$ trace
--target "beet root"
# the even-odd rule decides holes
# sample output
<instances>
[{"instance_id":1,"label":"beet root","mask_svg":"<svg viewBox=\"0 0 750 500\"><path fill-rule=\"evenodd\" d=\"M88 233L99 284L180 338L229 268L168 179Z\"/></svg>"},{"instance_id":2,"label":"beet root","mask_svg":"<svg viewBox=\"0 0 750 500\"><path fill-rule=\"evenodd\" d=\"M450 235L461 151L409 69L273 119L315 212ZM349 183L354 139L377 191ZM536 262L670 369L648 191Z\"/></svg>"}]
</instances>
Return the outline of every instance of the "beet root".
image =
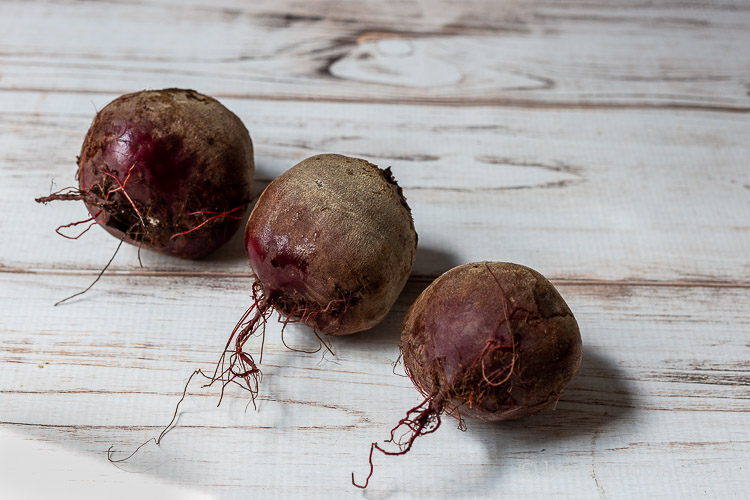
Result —
<instances>
[{"instance_id":1,"label":"beet root","mask_svg":"<svg viewBox=\"0 0 750 500\"><path fill-rule=\"evenodd\" d=\"M36 200L44 202L60 199L82 199L92 217L87 222L100 225L117 238L140 247L183 258L199 258L208 255L228 240L239 228L251 200L251 187L254 169L252 140L240 119L216 100L191 90L167 89L126 94L114 100L97 113L84 141L78 161L79 190L56 194Z\"/></svg>"},{"instance_id":2,"label":"beet root","mask_svg":"<svg viewBox=\"0 0 750 500\"><path fill-rule=\"evenodd\" d=\"M582 346L577 323L567 304L549 281L534 270L517 264L484 262L460 266L443 275L422 293L406 315L402 332L402 347L404 363L410 377L420 392L434 400L438 399L445 408L471 418L494 421L512 419L536 413L557 399L580 365Z\"/></svg>"},{"instance_id":3,"label":"beet root","mask_svg":"<svg viewBox=\"0 0 750 500\"><path fill-rule=\"evenodd\" d=\"M397 451L388 451L374 442L370 453L371 477L373 451L377 450L387 455L399 455L408 452L417 437L435 431L440 424L440 415L445 412L458 419L462 429L464 417L488 421L509 420L533 414L559 399L561 392L577 371L582 357L581 338L577 323L570 309L552 284L538 272L522 265L499 262L478 262L457 267L440 276L419 296L406 315L402 331L401 348L406 372L425 399L421 404L410 410L392 431L390 441L396 443Z\"/></svg>"},{"instance_id":4,"label":"beet root","mask_svg":"<svg viewBox=\"0 0 750 500\"><path fill-rule=\"evenodd\" d=\"M400 188L388 169L382 170L367 161L340 155L326 154L309 158L296 165L273 181L261 195L247 223L245 237L246 249L256 280L253 290L254 304L230 339L224 354L230 357L229 368L222 371L222 377L244 379L246 387L257 388L258 369L251 357L241 350L250 336L260 332L271 311L276 310L290 322L304 323L318 332L329 335L346 335L372 328L385 317L406 283L415 258L417 238L410 210Z\"/></svg>"}]
</instances>

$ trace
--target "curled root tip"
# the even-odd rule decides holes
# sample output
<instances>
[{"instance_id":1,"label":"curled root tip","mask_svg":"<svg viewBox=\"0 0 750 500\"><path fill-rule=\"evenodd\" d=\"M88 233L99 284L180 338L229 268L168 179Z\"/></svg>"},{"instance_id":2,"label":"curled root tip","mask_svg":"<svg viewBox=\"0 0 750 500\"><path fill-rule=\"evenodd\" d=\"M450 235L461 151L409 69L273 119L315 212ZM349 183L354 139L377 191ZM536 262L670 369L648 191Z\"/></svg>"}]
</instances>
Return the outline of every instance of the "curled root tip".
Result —
<instances>
[{"instance_id":1,"label":"curled root tip","mask_svg":"<svg viewBox=\"0 0 750 500\"><path fill-rule=\"evenodd\" d=\"M353 486L354 486L361 489L365 489L367 486L367 480L364 485L357 484L355 480L355 476L353 471L351 475L351 479Z\"/></svg>"},{"instance_id":2,"label":"curled root tip","mask_svg":"<svg viewBox=\"0 0 750 500\"><path fill-rule=\"evenodd\" d=\"M443 397L439 395L434 397L426 397L422 403L407 411L406 416L391 430L389 439L384 441L388 443L394 443L398 450L389 451L381 447L377 442L372 443L369 455L370 471L363 485L356 484L352 472L352 484L357 487L363 489L367 487L374 472L373 454L375 450L387 456L396 456L403 455L409 452L414 442L418 437L433 433L438 429L441 423L442 403ZM397 431L404 426L404 432L397 438Z\"/></svg>"},{"instance_id":3,"label":"curled root tip","mask_svg":"<svg viewBox=\"0 0 750 500\"><path fill-rule=\"evenodd\" d=\"M373 476L374 470L373 457L373 453L376 448L383 451L378 445L377 443L372 443L369 455L369 460L370 470L367 476L363 485L358 484L355 480L354 472L352 472L352 484L356 487L362 489L366 489L372 476Z\"/></svg>"},{"instance_id":4,"label":"curled root tip","mask_svg":"<svg viewBox=\"0 0 750 500\"><path fill-rule=\"evenodd\" d=\"M369 481L369 475L368 477L363 485L357 484L357 482L355 480L354 473L352 472L352 485L360 489L366 489L368 485Z\"/></svg>"},{"instance_id":5,"label":"curled root tip","mask_svg":"<svg viewBox=\"0 0 750 500\"><path fill-rule=\"evenodd\" d=\"M110 446L107 451L107 455L108 461L116 466L119 463L128 461L131 458L142 448L149 443L153 441L158 447L160 442L155 438L151 438L140 445L129 455L121 459L116 460L112 458L114 445Z\"/></svg>"}]
</instances>

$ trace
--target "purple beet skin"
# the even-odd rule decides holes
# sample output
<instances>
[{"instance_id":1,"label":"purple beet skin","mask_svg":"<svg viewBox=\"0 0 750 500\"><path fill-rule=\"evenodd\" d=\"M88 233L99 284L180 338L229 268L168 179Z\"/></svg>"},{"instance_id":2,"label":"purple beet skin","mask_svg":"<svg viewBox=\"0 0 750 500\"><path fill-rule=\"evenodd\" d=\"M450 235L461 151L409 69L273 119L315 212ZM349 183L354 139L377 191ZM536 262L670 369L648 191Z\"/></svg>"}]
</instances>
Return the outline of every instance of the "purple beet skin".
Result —
<instances>
[{"instance_id":1,"label":"purple beet skin","mask_svg":"<svg viewBox=\"0 0 750 500\"><path fill-rule=\"evenodd\" d=\"M579 367L582 354L581 336L574 315L553 285L539 273L522 265L500 262L477 262L456 267L442 275L423 291L408 311L403 324L401 343L404 365L409 376L424 398L420 404L410 410L391 432L390 449L373 442L370 452L370 472L363 484L357 484L352 475L354 486L366 488L373 473L373 452L377 450L387 455L402 455L410 450L417 437L437 431L444 412L458 419L463 427L464 418L492 421L508 420L534 414L556 401Z\"/></svg>"},{"instance_id":2,"label":"purple beet skin","mask_svg":"<svg viewBox=\"0 0 750 500\"><path fill-rule=\"evenodd\" d=\"M437 279L417 299L405 317L402 333L402 348L404 363L412 380L420 391L429 398L434 406L444 408L454 414L475 419L496 421L518 418L536 413L559 398L560 394L577 370L581 360L581 339L577 323L570 309L552 284L538 272L518 264L495 262L478 262L457 267Z\"/></svg>"},{"instance_id":3,"label":"purple beet skin","mask_svg":"<svg viewBox=\"0 0 750 500\"><path fill-rule=\"evenodd\" d=\"M216 100L191 90L167 89L158 91L144 91L122 96L109 104L97 114L85 139L79 159L79 185L82 197L91 215L111 234L135 245L182 258L198 258L208 255L228 240L239 227L251 198L251 184L254 171L253 148L249 134L240 119Z\"/></svg>"}]
</instances>

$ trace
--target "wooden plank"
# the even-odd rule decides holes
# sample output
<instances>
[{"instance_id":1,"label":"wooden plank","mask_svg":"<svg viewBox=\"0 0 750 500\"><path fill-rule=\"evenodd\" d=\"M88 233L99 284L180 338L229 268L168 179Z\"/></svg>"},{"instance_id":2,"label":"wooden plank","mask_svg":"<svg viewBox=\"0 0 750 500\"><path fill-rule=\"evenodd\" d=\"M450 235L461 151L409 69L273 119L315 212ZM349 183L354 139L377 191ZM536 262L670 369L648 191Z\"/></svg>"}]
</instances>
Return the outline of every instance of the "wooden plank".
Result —
<instances>
[{"instance_id":1,"label":"wooden plank","mask_svg":"<svg viewBox=\"0 0 750 500\"><path fill-rule=\"evenodd\" d=\"M473 109L374 104L274 102L262 100L224 99L225 103L245 121L256 143L257 193L272 179L303 158L322 152L336 152L367 158L383 167L391 165L412 207L420 243L414 274L434 276L458 264L480 260L507 260L526 264L555 279L750 283L750 173L746 164L750 149L746 140L750 117L745 115L688 111L665 113L657 111ZM62 95L54 93L0 93L0 164L0 181L4 187L0 212L14 215L0 219L1 234L11 235L0 248L0 271L45 270L96 273L112 255L117 241L96 227L80 241L65 241L53 232L56 226L88 217L80 202L62 202L47 206L36 205L32 199L49 192L52 179L58 189L73 182L76 155L95 108L100 108L116 95ZM215 256L195 263L144 253L144 269L139 269L135 248L123 249L112 269L131 272L249 273L239 235Z\"/></svg>"},{"instance_id":2,"label":"wooden plank","mask_svg":"<svg viewBox=\"0 0 750 500\"><path fill-rule=\"evenodd\" d=\"M114 500L128 500L134 498L158 498L162 500L208 500L216 497L183 487L179 487L142 474L128 474L107 463L53 444L29 438L23 434L14 432L6 427L0 426L0 481L3 499L32 499L51 498L64 499L87 498L106 498ZM43 481L39 477L39 471L43 471Z\"/></svg>"},{"instance_id":3,"label":"wooden plank","mask_svg":"<svg viewBox=\"0 0 750 500\"><path fill-rule=\"evenodd\" d=\"M696 108L749 112L750 12L745 2L553 2L536 0L451 2L444 0L374 4L360 0L344 3L327 0L300 2L264 0L251 2L229 1L211 3L200 0L192 2L6 2L0 22L0 89L103 93L123 93L146 87L193 87L215 96L247 98L480 105L508 105L530 107L637 107Z\"/></svg>"},{"instance_id":4,"label":"wooden plank","mask_svg":"<svg viewBox=\"0 0 750 500\"><path fill-rule=\"evenodd\" d=\"M750 483L750 309L750 178L747 133L750 126L750 5L745 1L468 0L352 1L226 0L56 0L0 3L0 345L0 497L52 495L140 496L234 498L335 498L355 496L349 475L365 476L370 442L380 439L420 398L408 379L393 374L401 321L408 307L432 277L462 262L485 259L524 262L552 278L578 317L584 343L584 362L554 411L499 425L472 422L462 434L448 418L437 433L420 439L407 457L376 457L375 477L365 496L404 498L588 497L623 498L744 497ZM279 324L269 323L258 412L235 387L217 409L218 390L193 383L176 425L159 448L149 445L119 469L105 460L111 445L121 458L168 423L186 380L195 368L211 369L236 320L249 305L250 273L239 236L210 259L191 263L144 252L144 268L138 267L135 248L124 248L106 277L88 294L57 308L51 304L87 286L114 250L116 241L97 228L75 243L53 233L56 226L87 217L81 203L34 204L33 198L73 182L75 156L94 112L122 92L171 86L192 87L220 98L247 123L256 145L257 192L297 161L319 152L341 152L392 167L413 209L421 244L413 276L389 317L372 331L330 340L335 356L292 351L282 345ZM284 340L299 350L319 347L307 328L290 325ZM29 474L44 470L44 482Z\"/></svg>"},{"instance_id":5,"label":"wooden plank","mask_svg":"<svg viewBox=\"0 0 750 500\"><path fill-rule=\"evenodd\" d=\"M567 284L559 287L579 320L585 345L583 365L554 410L524 420L497 425L469 422L468 432L460 433L449 419L437 433L419 440L409 455L391 459L378 456L370 494L422 497L441 495L493 497L497 494L539 497L567 493L618 498L684 496L708 489L715 495L727 495L747 483L750 451L748 304L750 292L746 287L601 286ZM68 288L85 285L87 277L4 273L0 292L5 314L0 340L0 427L32 440L52 441L104 463L104 453L111 444L122 454L155 434L169 419L189 372L197 367L210 368L234 321L248 304L245 278L117 277L101 284L95 295L55 309L49 304ZM420 399L408 380L392 373L391 363L396 359L400 320L426 282L412 281L386 321L371 332L330 340L336 357L298 353L285 349L279 340L279 324L269 323L258 412L245 409L247 400L243 392L231 389L221 407L216 409L217 391L195 387L185 403L177 427L164 439L162 448L149 447L121 467L228 498L250 495L305 494L315 498L351 495L350 472L366 473L368 442L383 438L405 410ZM290 326L286 341L297 347L315 347L308 329Z\"/></svg>"}]
</instances>

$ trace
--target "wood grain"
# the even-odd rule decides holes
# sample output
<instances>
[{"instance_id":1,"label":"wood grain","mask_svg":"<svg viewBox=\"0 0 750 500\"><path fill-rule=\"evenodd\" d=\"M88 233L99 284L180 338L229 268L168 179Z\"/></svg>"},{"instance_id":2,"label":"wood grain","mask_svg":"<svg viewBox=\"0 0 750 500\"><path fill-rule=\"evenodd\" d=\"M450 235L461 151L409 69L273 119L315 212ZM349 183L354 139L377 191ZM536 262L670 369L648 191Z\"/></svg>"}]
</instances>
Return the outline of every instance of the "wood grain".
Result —
<instances>
[{"instance_id":1,"label":"wood grain","mask_svg":"<svg viewBox=\"0 0 750 500\"><path fill-rule=\"evenodd\" d=\"M124 499L135 482L154 494L179 498L336 498L357 496L349 475L367 473L367 452L420 397L396 366L401 319L412 302L434 277L457 264L484 259L514 261L534 267L554 281L578 318L584 341L584 363L556 407L529 419L497 425L470 422L464 434L448 419L437 433L420 439L407 457L379 457L367 498L623 498L744 497L750 484L750 258L750 144L750 5L744 1L655 0L363 1L194 0L0 1L0 379L0 498L18 498L17 479L41 469L58 498L96 497L103 490ZM191 87L219 98L247 124L256 146L256 193L297 161L321 152L349 153L392 168L412 207L420 245L413 275L391 314L373 331L330 340L335 356L285 349L277 322L268 324L258 411L250 407L245 393L232 389L217 409L218 391L193 383L176 425L159 447L147 446L119 469L105 460L110 445L119 459L159 432L170 419L188 376L196 368L210 369L235 322L249 305L250 272L239 235L208 260L186 262L144 252L141 268L134 248L123 248L103 280L90 293L58 308L51 304L89 285L118 244L97 227L79 241L65 241L53 232L57 226L87 217L82 203L35 204L32 199L74 182L75 158L95 111L123 92L162 87ZM284 333L287 344L310 351L320 346L307 328L292 326ZM41 480L24 494L41 497ZM7 450L30 450L22 458Z\"/></svg>"},{"instance_id":2,"label":"wood grain","mask_svg":"<svg viewBox=\"0 0 750 500\"><path fill-rule=\"evenodd\" d=\"M146 87L193 87L215 96L309 101L384 102L489 106L702 109L749 112L750 57L745 49L750 41L750 10L743 1L718 5L707 2L558 2L518 0L500 3L474 0L456 5L446 0L373 3L360 0L345 3L327 0L298 3L267 0L250 2L30 2L5 3L0 29L0 65L3 69L0 89L92 93L123 93ZM90 24L91 17L109 21Z\"/></svg>"},{"instance_id":3,"label":"wood grain","mask_svg":"<svg viewBox=\"0 0 750 500\"><path fill-rule=\"evenodd\" d=\"M485 259L525 263L556 279L715 282L750 284L750 263L744 250L750 246L750 172L745 165L750 152L746 139L750 116L707 112L524 110L492 108L457 110L453 108L363 104L274 102L225 99L225 103L245 121L256 144L256 193L270 180L304 158L327 150L365 158L384 167L391 165L412 208L421 243L414 274L434 276L458 264ZM20 215L0 219L0 232L15 235L15 243L0 248L0 270L61 270L98 272L114 251L117 242L97 227L78 242L64 240L54 233L54 227L88 217L81 203L71 201L39 206L32 199L49 192L52 179L57 189L74 182L76 154L94 111L116 97L28 93L0 93L0 146L5 153L0 178L7 194L0 198L0 211ZM199 262L180 261L143 252L146 271L249 273L239 236L215 256ZM118 270L138 271L135 248L125 248L113 265ZM26 227L38 228L31 238Z\"/></svg>"},{"instance_id":4,"label":"wood grain","mask_svg":"<svg viewBox=\"0 0 750 500\"><path fill-rule=\"evenodd\" d=\"M750 368L748 289L741 287L716 288L578 285L559 286L580 322L585 348L582 368L553 410L525 420L497 425L470 422L468 432L458 432L450 420L433 436L422 438L406 458L376 457L376 474L370 491L376 496L484 495L501 488L507 495L542 494L576 490L585 496L688 495L708 486L718 496L747 481L748 411ZM0 351L1 425L35 439L54 441L71 449L100 456L112 444L121 456L159 431L168 421L189 373L197 367L210 368L234 321L247 305L246 279L219 278L121 277L102 284L97 293L70 305L52 309L49 304L68 287L84 285L86 277L45 276L44 288L35 275L4 275L3 301L8 312ZM405 410L419 400L409 380L393 374L400 320L424 283L412 281L386 321L372 331L349 338L330 339L335 356L294 352L282 347L276 322L268 325L259 410L246 410L246 394L233 389L217 410L217 391L193 386L177 425L159 448L150 447L121 467L233 497L273 490L280 484L289 495L299 494L314 484L313 497L350 496L349 473L366 473L368 442L383 438ZM300 349L317 345L305 328L291 327L286 341ZM59 335L62 324L70 334Z\"/></svg>"}]
</instances>

